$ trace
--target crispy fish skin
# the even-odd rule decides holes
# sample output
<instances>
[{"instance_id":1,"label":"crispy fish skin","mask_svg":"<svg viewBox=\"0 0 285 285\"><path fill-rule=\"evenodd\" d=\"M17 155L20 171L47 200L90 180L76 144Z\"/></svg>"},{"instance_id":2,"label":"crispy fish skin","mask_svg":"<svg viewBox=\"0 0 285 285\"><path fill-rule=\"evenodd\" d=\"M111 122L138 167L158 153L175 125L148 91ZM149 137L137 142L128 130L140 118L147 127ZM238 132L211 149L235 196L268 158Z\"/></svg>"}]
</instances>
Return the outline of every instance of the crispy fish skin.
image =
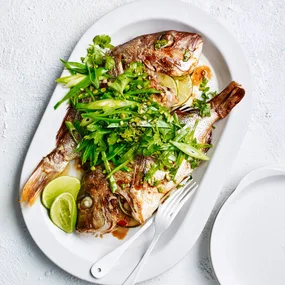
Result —
<instances>
[{"instance_id":1,"label":"crispy fish skin","mask_svg":"<svg viewBox=\"0 0 285 285\"><path fill-rule=\"evenodd\" d=\"M76 143L68 131L65 125L65 121L73 121L79 115L73 108L69 108L67 113L59 130L56 139L56 148L40 161L40 162L26 183L22 191L20 201L25 202L30 205L34 203L36 199L47 184L62 173L70 161L78 157L78 153L73 153L76 147Z\"/></svg>"},{"instance_id":2,"label":"crispy fish skin","mask_svg":"<svg viewBox=\"0 0 285 285\"><path fill-rule=\"evenodd\" d=\"M159 181L159 187L149 185L147 181L144 181L144 175L155 160L150 157L138 157L128 166L132 172L117 171L114 175L118 188L115 194L111 193L108 182L101 168L95 170L91 187L85 189L82 198L78 198L79 205L87 194L93 202L93 204L98 203L98 195L103 191L102 182L104 185L106 193L105 199L111 195L116 197L121 196L127 201L130 207L133 218L142 224L151 216L160 204L163 199L170 191L175 190L178 184L192 173L191 165L188 161L184 160L176 176L174 181L167 179L167 172L159 170L155 174L155 180ZM226 117L232 109L235 106L241 101L245 94L245 90L236 82L231 82L222 92L210 101L211 107L211 116L201 118L197 110L185 113L176 111L181 121L191 128L195 125L196 120L200 120L193 134L199 143L209 143L209 141L214 123L221 119ZM107 201L109 198L103 202L102 201L97 205L96 214L94 214L94 208L81 210L79 206L77 231L82 232L89 232L106 233L106 226L109 232L117 228L114 226L118 220L118 209L113 207L113 212L109 207ZM98 222L95 217L105 216L105 222L104 226L98 228ZM81 225L85 221L88 225L88 230Z\"/></svg>"},{"instance_id":3,"label":"crispy fish skin","mask_svg":"<svg viewBox=\"0 0 285 285\"><path fill-rule=\"evenodd\" d=\"M171 30L167 31L139 36L125 43L114 48L111 53L115 59L117 72L118 74L122 73L124 69L124 65L134 61L140 61L145 64L146 67L152 71L165 73L171 76L181 76L192 73L198 62L202 50L203 44L201 36L195 33L182 32ZM160 48L155 48L156 42L162 40L168 41L166 45ZM189 57L185 58L185 51L189 51Z\"/></svg>"}]
</instances>

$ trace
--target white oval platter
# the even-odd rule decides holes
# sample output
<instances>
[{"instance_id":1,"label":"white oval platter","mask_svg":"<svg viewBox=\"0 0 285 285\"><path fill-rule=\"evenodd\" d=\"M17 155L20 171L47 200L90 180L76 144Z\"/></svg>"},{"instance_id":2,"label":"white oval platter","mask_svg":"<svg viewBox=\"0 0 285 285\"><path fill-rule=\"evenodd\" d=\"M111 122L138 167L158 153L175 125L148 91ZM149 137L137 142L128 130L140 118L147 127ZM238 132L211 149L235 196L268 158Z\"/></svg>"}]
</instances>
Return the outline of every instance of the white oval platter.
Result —
<instances>
[{"instance_id":1,"label":"white oval platter","mask_svg":"<svg viewBox=\"0 0 285 285\"><path fill-rule=\"evenodd\" d=\"M139 277L139 281L143 281L159 275L172 267L183 258L195 243L202 231L218 197L222 186L238 151L248 126L251 113L251 90L249 69L239 46L231 34L219 23L207 14L196 7L179 1L138 1L118 8L105 15L91 26L78 42L68 61L78 61L85 53L94 36L98 34L110 34L115 45L122 43L138 35L170 29L198 32L203 36L204 44L202 59L209 63L217 79L216 85L219 90L223 89L232 79L243 85L246 90L246 96L239 105L235 108L227 119L217 123L213 137L214 149L210 151L211 162L201 165L194 176L200 186L198 191L188 205L179 215L169 230L162 236ZM74 276L98 284L121 284L135 266L150 242L153 229L149 229L129 250L122 258L116 267L105 277L99 280L94 279L90 273L91 264L123 242L109 236L98 238L73 234L69 235L62 232L52 224L44 207L38 202L32 207L21 206L25 222L31 235L41 250L57 265ZM66 111L66 106L62 106L55 112L52 106L67 93L65 89L58 85L54 91L29 148L23 167L20 183L20 190L40 160L55 147L55 137ZM130 231L129 236L134 232Z\"/></svg>"}]
</instances>

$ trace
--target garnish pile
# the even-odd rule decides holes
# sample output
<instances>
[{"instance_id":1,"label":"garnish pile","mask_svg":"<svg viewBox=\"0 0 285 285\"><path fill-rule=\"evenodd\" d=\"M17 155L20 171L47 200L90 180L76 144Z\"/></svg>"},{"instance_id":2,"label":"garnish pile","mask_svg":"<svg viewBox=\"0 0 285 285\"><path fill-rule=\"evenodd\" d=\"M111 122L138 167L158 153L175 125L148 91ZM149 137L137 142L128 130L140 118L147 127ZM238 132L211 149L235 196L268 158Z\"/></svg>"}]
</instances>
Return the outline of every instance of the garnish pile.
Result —
<instances>
[{"instance_id":1,"label":"garnish pile","mask_svg":"<svg viewBox=\"0 0 285 285\"><path fill-rule=\"evenodd\" d=\"M162 106L153 100L151 95L162 92L150 87L149 76L146 72L143 63L133 62L118 76L113 75L112 70L115 65L115 60L109 55L112 48L110 36L104 35L94 37L93 44L87 49L87 56L81 59L82 63L62 61L65 67L72 75L60 78L56 80L71 90L56 104L55 108L68 99L73 107L80 112L81 120L66 121L66 125L77 144L76 152L80 152L82 164L88 164L93 171L98 164L103 164L113 192L117 191L117 186L113 174L119 170L130 171L127 165L139 155L154 157L155 162L145 175L145 179L152 185L156 182L153 178L155 172L160 169L169 172L169 179L174 178L177 171L184 159L188 160L193 168L197 167L199 160L209 160L202 150L211 146L206 144L198 144L194 136L195 127L190 129L181 123L175 112L171 113L170 109ZM195 107L199 107L201 116L209 116L209 105L205 102L209 95L205 79L202 83L204 98L194 101Z\"/></svg>"}]
</instances>

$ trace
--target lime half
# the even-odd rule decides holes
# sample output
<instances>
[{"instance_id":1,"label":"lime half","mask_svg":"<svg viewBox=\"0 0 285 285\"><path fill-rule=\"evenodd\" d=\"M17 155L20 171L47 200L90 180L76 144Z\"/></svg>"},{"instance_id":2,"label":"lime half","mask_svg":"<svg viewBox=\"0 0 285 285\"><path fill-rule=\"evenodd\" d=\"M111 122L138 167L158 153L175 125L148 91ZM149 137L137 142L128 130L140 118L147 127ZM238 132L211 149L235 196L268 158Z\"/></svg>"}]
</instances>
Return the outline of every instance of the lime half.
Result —
<instances>
[{"instance_id":1,"label":"lime half","mask_svg":"<svg viewBox=\"0 0 285 285\"><path fill-rule=\"evenodd\" d=\"M50 212L50 217L53 223L58 227L67 233L72 233L74 229L76 222L77 214L77 210L75 200L73 196L69 193L63 193L57 197L54 201L51 207Z\"/></svg>"},{"instance_id":2,"label":"lime half","mask_svg":"<svg viewBox=\"0 0 285 285\"><path fill-rule=\"evenodd\" d=\"M71 194L74 198L76 200L80 187L80 181L78 178L69 176L61 176L53 180L45 187L43 192L42 195L42 202L45 207L49 209L50 209L52 204L56 198L58 196L63 193L67 192Z\"/></svg>"},{"instance_id":3,"label":"lime half","mask_svg":"<svg viewBox=\"0 0 285 285\"><path fill-rule=\"evenodd\" d=\"M167 75L162 73L158 73L157 76L158 82L162 85L168 88L172 91L175 96L177 95L177 87L175 82L173 78Z\"/></svg>"}]
</instances>

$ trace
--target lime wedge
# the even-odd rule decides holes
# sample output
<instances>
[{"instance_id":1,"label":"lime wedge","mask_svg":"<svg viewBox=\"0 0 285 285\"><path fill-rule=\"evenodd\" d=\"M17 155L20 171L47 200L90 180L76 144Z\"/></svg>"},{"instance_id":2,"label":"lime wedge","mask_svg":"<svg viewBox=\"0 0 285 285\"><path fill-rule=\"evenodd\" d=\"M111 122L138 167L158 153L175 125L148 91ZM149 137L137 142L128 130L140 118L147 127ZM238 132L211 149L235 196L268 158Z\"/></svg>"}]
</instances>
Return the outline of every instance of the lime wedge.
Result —
<instances>
[{"instance_id":1,"label":"lime wedge","mask_svg":"<svg viewBox=\"0 0 285 285\"><path fill-rule=\"evenodd\" d=\"M171 90L176 97L177 94L177 87L175 82L173 78L167 75L162 73L158 73L157 76L158 82L162 85L170 89L171 89Z\"/></svg>"},{"instance_id":2,"label":"lime wedge","mask_svg":"<svg viewBox=\"0 0 285 285\"><path fill-rule=\"evenodd\" d=\"M67 192L71 194L74 198L76 200L80 187L80 181L78 178L69 176L61 176L53 180L45 187L43 192L42 195L42 202L45 207L49 209L54 201L56 197L65 192Z\"/></svg>"},{"instance_id":3,"label":"lime wedge","mask_svg":"<svg viewBox=\"0 0 285 285\"><path fill-rule=\"evenodd\" d=\"M176 104L179 106L183 104L187 101L188 101L192 94L192 81L190 75L186 75L188 76L182 76L181 78L177 77L176 76L175 80L177 87L177 93L178 101L180 101Z\"/></svg>"},{"instance_id":4,"label":"lime wedge","mask_svg":"<svg viewBox=\"0 0 285 285\"><path fill-rule=\"evenodd\" d=\"M63 193L57 197L54 201L51 207L50 212L50 217L53 223L58 227L67 233L72 233L74 229L76 221L77 215L77 210L75 200L73 196L69 193Z\"/></svg>"}]
</instances>

